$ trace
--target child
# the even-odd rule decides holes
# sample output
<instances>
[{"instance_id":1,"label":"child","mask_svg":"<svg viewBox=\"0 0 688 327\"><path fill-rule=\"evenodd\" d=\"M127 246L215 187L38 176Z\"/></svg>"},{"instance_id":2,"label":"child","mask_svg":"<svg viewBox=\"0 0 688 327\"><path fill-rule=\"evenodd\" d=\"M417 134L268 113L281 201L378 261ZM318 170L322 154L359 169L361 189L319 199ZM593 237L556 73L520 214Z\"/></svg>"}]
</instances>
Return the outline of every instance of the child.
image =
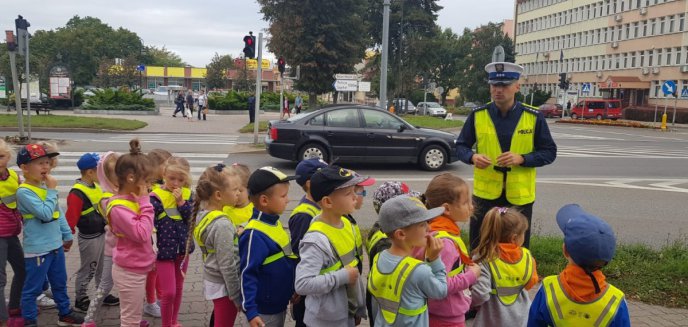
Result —
<instances>
[{"instance_id":1,"label":"child","mask_svg":"<svg viewBox=\"0 0 688 327\"><path fill-rule=\"evenodd\" d=\"M447 294L446 270L440 256L442 242L438 239L428 235L428 221L442 214L443 208L426 209L418 198L402 195L389 200L383 204L380 210L379 223L382 231L388 235L392 243L390 248L381 252L374 258L368 281L368 290L374 295L373 308L376 313L375 326L428 326L427 299L443 299ZM425 262L414 258L412 252L414 247L425 247Z\"/></svg>"},{"instance_id":2,"label":"child","mask_svg":"<svg viewBox=\"0 0 688 327\"><path fill-rule=\"evenodd\" d=\"M145 286L148 273L152 270L155 262L156 255L151 242L153 230L154 209L150 202L149 190L154 168L150 159L142 153L138 139L133 139L130 143L130 153L120 156L115 165L115 171L117 178L118 194L108 200L106 214L110 224L111 231L117 238L113 253L112 277L115 285L119 291L120 299L120 319L122 327L135 327L147 325L147 322L141 320L142 316L143 299L146 292Z\"/></svg>"},{"instance_id":3,"label":"child","mask_svg":"<svg viewBox=\"0 0 688 327\"><path fill-rule=\"evenodd\" d=\"M428 301L430 326L465 326L465 315L470 309L471 299L469 287L475 283L480 275L480 267L469 258L466 246L461 238L461 231L458 224L468 222L473 213L472 200L468 185L460 178L450 173L444 173L436 176L432 179L422 197L427 208L442 208L444 212L430 222L430 229L435 237L442 241L441 259L448 271L447 276L448 293L445 299ZM416 251L416 258L422 259L423 251Z\"/></svg>"},{"instance_id":4,"label":"child","mask_svg":"<svg viewBox=\"0 0 688 327\"><path fill-rule=\"evenodd\" d=\"M39 309L48 309L55 308L56 306L47 276L46 277L42 288L43 292L38 296L37 303ZM46 153L59 153L59 149L56 143L47 141L41 141L36 143L41 146L45 149ZM58 166L58 156L54 157L50 158L50 169L49 173Z\"/></svg>"},{"instance_id":5,"label":"child","mask_svg":"<svg viewBox=\"0 0 688 327\"><path fill-rule=\"evenodd\" d=\"M237 202L235 206L227 206L222 209L224 211L234 224L237 229L239 234L241 234L246 224L252 218L254 205L249 199L247 187L250 174L249 168L245 165L237 163L234 163L227 168L230 174L230 175L238 177L240 184L239 188L240 192Z\"/></svg>"},{"instance_id":6,"label":"child","mask_svg":"<svg viewBox=\"0 0 688 327\"><path fill-rule=\"evenodd\" d=\"M20 299L25 277L24 256L22 246L18 237L22 230L22 218L17 208L16 191L22 180L14 170L8 168L8 164L11 159L13 152L11 148L4 140L0 139L0 252L0 295L0 325L14 323L14 321L21 321ZM9 305L7 305L4 291L7 280L6 267L8 261L13 269L13 275L9 298Z\"/></svg>"},{"instance_id":7,"label":"child","mask_svg":"<svg viewBox=\"0 0 688 327\"><path fill-rule=\"evenodd\" d=\"M476 284L471 288L473 306L478 308L477 314L473 323L474 327L487 326L525 326L527 322L527 313L531 302L528 292L538 281L535 260L528 249L522 247L528 225L527 218L517 210L504 207L495 207L486 213L480 232L481 238L478 246L474 252L474 261L480 264L481 273Z\"/></svg>"},{"instance_id":8,"label":"child","mask_svg":"<svg viewBox=\"0 0 688 327\"><path fill-rule=\"evenodd\" d=\"M564 234L563 254L568 261L567 267L557 276L546 276L531 306L527 326L588 326L595 325L615 327L629 327L630 323L628 308L622 291L607 283L601 269L613 259L615 253L616 241L613 230L605 221L585 211L577 204L570 204L560 208L556 218L559 227Z\"/></svg>"},{"instance_id":9,"label":"child","mask_svg":"<svg viewBox=\"0 0 688 327\"><path fill-rule=\"evenodd\" d=\"M187 241L192 210L192 201L185 199L183 195L183 187L187 184L190 177L189 165L187 159L176 157L170 157L166 162L163 172L163 185L153 190L150 194L150 201L153 206L155 214L154 226L157 232L157 259L156 263L157 283L157 288L160 292L160 298L162 321L162 327L178 326L177 318L182 299L184 275L188 266L188 261L184 260L187 252ZM194 247L190 245L190 251Z\"/></svg>"},{"instance_id":10,"label":"child","mask_svg":"<svg viewBox=\"0 0 688 327\"><path fill-rule=\"evenodd\" d=\"M235 244L237 237L236 230L233 224L222 210L226 206L236 206L240 184L236 177L232 177L224 164L219 164L205 170L198 180L195 194L193 215L198 221L193 231L193 236L203 253L203 279L205 299L213 301L214 327L233 326L240 306L239 257ZM203 203L203 211L199 210Z\"/></svg>"},{"instance_id":11,"label":"child","mask_svg":"<svg viewBox=\"0 0 688 327\"><path fill-rule=\"evenodd\" d=\"M97 312L101 305L113 306L119 304L119 299L108 293L113 289L112 270L112 251L116 242L116 236L112 233L109 225L105 225L105 241L102 264L102 275L93 299L90 303L82 326L87 327L95 327L95 319ZM115 172L115 166L120 154L113 152L107 152L101 157L97 167L97 175L99 184L103 192L102 198L99 204L100 212L105 213L107 210L107 204L112 196L118 192L117 186L117 178Z\"/></svg>"},{"instance_id":12,"label":"child","mask_svg":"<svg viewBox=\"0 0 688 327\"><path fill-rule=\"evenodd\" d=\"M321 159L314 158L300 161L297 165L295 171L296 181L301 187L305 194L294 209L292 211L288 221L292 250L294 254L299 255L299 245L310 225L313 218L321 213L321 209L313 199L310 190L311 185L310 180L313 174L319 170L328 166L326 162ZM296 327L306 327L303 321L305 312L305 297L301 297L297 296L292 304L292 314ZM297 257L297 264L299 259Z\"/></svg>"},{"instance_id":13,"label":"child","mask_svg":"<svg viewBox=\"0 0 688 327\"><path fill-rule=\"evenodd\" d=\"M245 231L239 238L239 244L242 302L242 307L251 326L260 326L279 327L284 326L287 306L294 293L294 280L295 256L292 252L289 234L284 230L278 216L284 211L288 202L289 181L293 180L296 176L288 176L278 170L271 167L264 167L252 172L248 182L249 196L255 208L253 216L247 225Z\"/></svg>"},{"instance_id":14,"label":"child","mask_svg":"<svg viewBox=\"0 0 688 327\"><path fill-rule=\"evenodd\" d=\"M47 153L42 146L35 144L30 144L21 148L17 156L17 164L22 171L25 181L17 188L17 199L18 207L24 221L24 260L26 272L26 278L22 292L21 309L26 326L36 326L37 312L36 299L43 290L44 281L47 275L58 306L59 314L58 324L65 326L79 326L83 321L83 317L71 309L66 287L67 277L64 252L70 250L72 243L72 235L64 215L57 204L57 180L49 173L51 168L50 158L57 156L60 153Z\"/></svg>"},{"instance_id":15,"label":"child","mask_svg":"<svg viewBox=\"0 0 688 327\"><path fill-rule=\"evenodd\" d=\"M366 318L364 296L365 290L364 280L359 278L356 239L354 228L348 219L341 219L344 215L352 213L355 209L356 201L354 186L365 181L368 177L356 176L350 171L336 166L330 166L317 171L311 178L310 189L313 200L319 204L322 209L322 213L314 218L300 245L299 251L301 260L297 266L295 287L298 294L307 296L305 302L306 309L304 321L309 326L322 326L337 327L351 326L360 323L361 318Z\"/></svg>"},{"instance_id":16,"label":"child","mask_svg":"<svg viewBox=\"0 0 688 327\"><path fill-rule=\"evenodd\" d=\"M77 162L77 166L81 173L81 178L77 179L67 198L67 208L66 217L72 232L75 233L75 227L79 227L78 241L81 264L75 282L75 310L86 313L90 303L87 293L88 285L95 275L96 286L100 284L103 266L103 255L105 240L105 227L107 223L101 213L99 207L102 196L102 191L97 181L97 166L100 159L96 153L84 153Z\"/></svg>"},{"instance_id":17,"label":"child","mask_svg":"<svg viewBox=\"0 0 688 327\"><path fill-rule=\"evenodd\" d=\"M348 219L354 229L357 252L356 251L358 262L357 266L360 275L363 271L363 246L362 235L359 227L356 221L351 213L343 216ZM376 180L373 178L367 178L362 182L354 186L354 192L356 196L355 210L360 210L363 203L363 198L367 195L365 187L369 186L374 185ZM352 172L356 177L361 176L353 171Z\"/></svg>"}]
</instances>

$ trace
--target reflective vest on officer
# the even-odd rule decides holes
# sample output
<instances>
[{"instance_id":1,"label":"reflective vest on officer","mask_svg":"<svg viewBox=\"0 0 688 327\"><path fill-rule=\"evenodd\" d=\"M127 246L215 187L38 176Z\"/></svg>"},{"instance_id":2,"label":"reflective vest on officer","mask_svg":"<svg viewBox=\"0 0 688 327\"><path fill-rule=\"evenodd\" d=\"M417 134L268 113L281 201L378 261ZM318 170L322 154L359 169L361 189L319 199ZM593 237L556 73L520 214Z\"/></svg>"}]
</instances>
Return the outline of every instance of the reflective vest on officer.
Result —
<instances>
[{"instance_id":1,"label":"reflective vest on officer","mask_svg":"<svg viewBox=\"0 0 688 327\"><path fill-rule=\"evenodd\" d=\"M204 261L208 254L215 253L215 249L207 248L203 240L203 234L208 226L217 219L221 219L221 218L229 220L229 217L223 212L218 210L214 210L206 213L200 221L196 225L193 231L193 236L196 242L202 250ZM238 236L235 232L233 242L235 246L238 245Z\"/></svg>"},{"instance_id":2,"label":"reflective vest on officer","mask_svg":"<svg viewBox=\"0 0 688 327\"><path fill-rule=\"evenodd\" d=\"M434 236L435 238L440 239L448 239L453 241L457 248L463 255L468 256L468 251L466 246L461 237L451 234L446 231L438 231ZM448 272L447 275L448 277L452 277L457 275L463 272L465 264L461 259L461 255L456 261Z\"/></svg>"},{"instance_id":3,"label":"reflective vest on officer","mask_svg":"<svg viewBox=\"0 0 688 327\"><path fill-rule=\"evenodd\" d=\"M536 175L536 168L516 166L508 167L499 167L494 165L502 152L495 126L489 114L489 110L485 108L474 111L476 141L476 153L486 155L492 163L485 169L474 168L474 195L482 199L491 200L500 198L506 186L506 198L512 205L525 205L535 201ZM512 136L510 152L523 155L534 151L534 137L537 115L525 107Z\"/></svg>"},{"instance_id":4,"label":"reflective vest on officer","mask_svg":"<svg viewBox=\"0 0 688 327\"><path fill-rule=\"evenodd\" d=\"M339 260L331 266L322 268L319 274L324 274L338 270L346 266L357 267L359 260L359 253L357 253L358 248L356 242L355 231L350 221L343 217L341 219L343 226L342 228L337 228L319 220L312 221L307 233L320 233L327 237Z\"/></svg>"},{"instance_id":5,"label":"reflective vest on officer","mask_svg":"<svg viewBox=\"0 0 688 327\"><path fill-rule=\"evenodd\" d=\"M391 273L385 274L380 272L377 265L379 254L374 257L372 267L368 279L368 289L379 305L379 309L386 323L390 325L394 324L398 315L415 316L422 314L427 310L427 303L418 308L407 308L401 307L401 298L405 284L409 277L418 265L424 264L420 260L410 257L404 257L397 265Z\"/></svg>"},{"instance_id":6,"label":"reflective vest on officer","mask_svg":"<svg viewBox=\"0 0 688 327\"><path fill-rule=\"evenodd\" d=\"M106 215L108 223L111 221L110 214L112 209L116 206L123 206L129 209L136 214L140 214L140 205L136 202L125 199L114 199L108 203L106 210ZM124 234L118 232L113 229L111 224L111 231L115 236L120 237L124 237Z\"/></svg>"},{"instance_id":7,"label":"reflective vest on officer","mask_svg":"<svg viewBox=\"0 0 688 327\"><path fill-rule=\"evenodd\" d=\"M380 230L377 230L377 231L369 236L366 244L366 248L369 256L374 246L381 240L388 238L388 236Z\"/></svg>"},{"instance_id":8,"label":"reflective vest on officer","mask_svg":"<svg viewBox=\"0 0 688 327\"><path fill-rule=\"evenodd\" d=\"M534 272L534 268L532 262L532 257L529 250L525 248L521 248L522 253L521 258L518 262L514 263L505 262L500 257L488 263L491 272L492 288L491 294L495 295L502 304L509 306L516 302L521 292L532 277Z\"/></svg>"},{"instance_id":9,"label":"reflective vest on officer","mask_svg":"<svg viewBox=\"0 0 688 327\"><path fill-rule=\"evenodd\" d=\"M169 191L162 188L156 188L151 192L160 200L163 207L163 211L155 218L162 219L168 217L176 221L181 221L182 219L181 213L179 211L177 206L177 202L172 192Z\"/></svg>"},{"instance_id":10,"label":"reflective vest on officer","mask_svg":"<svg viewBox=\"0 0 688 327\"><path fill-rule=\"evenodd\" d=\"M90 187L80 182L78 182L73 185L73 189L79 190L88 198L89 202L87 206L83 206L81 213L82 218L83 217L92 213L95 213L102 216L102 214L99 208L99 204L103 196L103 192L98 183L94 183L94 187Z\"/></svg>"},{"instance_id":11,"label":"reflective vest on officer","mask_svg":"<svg viewBox=\"0 0 688 327\"><path fill-rule=\"evenodd\" d=\"M606 289L599 298L586 303L582 303L571 300L563 288L560 281L559 276L549 276L543 279L542 286L545 293L547 306L555 327L580 326L588 326L603 327L607 326L612 322L616 315L619 307L624 298L624 293L620 290L609 283Z\"/></svg>"},{"instance_id":12,"label":"reflective vest on officer","mask_svg":"<svg viewBox=\"0 0 688 327\"><path fill-rule=\"evenodd\" d=\"M19 179L17 173L12 169L8 169L9 175L7 179L3 181L0 181L0 202L6 206L11 209L17 209L16 198L16 192L19 186Z\"/></svg>"},{"instance_id":13,"label":"reflective vest on officer","mask_svg":"<svg viewBox=\"0 0 688 327\"><path fill-rule=\"evenodd\" d=\"M35 193L42 201L45 201L47 197L47 189L46 189L29 184L25 183L21 183L18 188L23 188L28 189ZM51 222L59 219L60 213L56 203L52 216L53 220ZM24 219L32 219L36 217L32 213L19 211Z\"/></svg>"},{"instance_id":14,"label":"reflective vest on officer","mask_svg":"<svg viewBox=\"0 0 688 327\"><path fill-rule=\"evenodd\" d=\"M271 225L256 218L257 219L251 219L246 226L244 233L250 230L256 230L261 232L267 236L281 248L280 251L270 255L263 261L262 265L267 265L276 261L286 256L288 258L295 259L298 257L292 253L291 241L288 233L284 229L280 221L278 219L275 225Z\"/></svg>"}]
</instances>

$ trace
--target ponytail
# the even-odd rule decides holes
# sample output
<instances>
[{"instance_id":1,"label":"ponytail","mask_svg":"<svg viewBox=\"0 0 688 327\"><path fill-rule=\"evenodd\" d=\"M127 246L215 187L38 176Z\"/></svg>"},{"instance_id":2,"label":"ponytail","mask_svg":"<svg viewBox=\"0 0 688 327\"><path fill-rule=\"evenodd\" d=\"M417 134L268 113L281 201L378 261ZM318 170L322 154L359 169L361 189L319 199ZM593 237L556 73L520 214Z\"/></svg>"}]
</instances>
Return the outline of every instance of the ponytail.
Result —
<instances>
[{"instance_id":1,"label":"ponytail","mask_svg":"<svg viewBox=\"0 0 688 327\"><path fill-rule=\"evenodd\" d=\"M528 226L527 218L516 209L504 207L495 207L488 211L483 220L480 230L480 241L478 246L473 253L476 257L476 263L492 261L499 257L499 243L509 243L514 235L518 236L522 234L527 230Z\"/></svg>"}]
</instances>

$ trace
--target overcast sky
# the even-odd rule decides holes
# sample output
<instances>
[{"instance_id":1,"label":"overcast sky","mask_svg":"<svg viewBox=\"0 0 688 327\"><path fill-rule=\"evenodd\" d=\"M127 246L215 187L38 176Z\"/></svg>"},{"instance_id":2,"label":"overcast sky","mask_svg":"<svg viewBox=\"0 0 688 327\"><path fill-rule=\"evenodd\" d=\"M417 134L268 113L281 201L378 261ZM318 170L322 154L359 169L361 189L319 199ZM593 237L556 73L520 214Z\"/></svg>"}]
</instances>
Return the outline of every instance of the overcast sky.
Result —
<instances>
[{"instance_id":1,"label":"overcast sky","mask_svg":"<svg viewBox=\"0 0 688 327\"><path fill-rule=\"evenodd\" d=\"M243 47L242 37L251 29L255 35L269 27L259 12L259 5L253 0L203 0L189 1L169 0L147 1L120 0L115 2L110 0L65 0L57 1L35 0L24 0L18 1L0 0L0 29L5 30L14 29L14 20L18 14L23 15L31 24L29 31L54 29L63 26L73 15L97 17L114 28L123 27L137 33L143 40L146 45L164 46L180 55L183 60L193 66L205 66L215 52L239 56ZM443 27L449 27L459 34L465 27L474 28L490 21L500 22L513 16L514 0L491 0L471 1L457 0L440 0L439 4L445 8L439 12L438 24ZM275 56L268 54L268 58Z\"/></svg>"}]
</instances>

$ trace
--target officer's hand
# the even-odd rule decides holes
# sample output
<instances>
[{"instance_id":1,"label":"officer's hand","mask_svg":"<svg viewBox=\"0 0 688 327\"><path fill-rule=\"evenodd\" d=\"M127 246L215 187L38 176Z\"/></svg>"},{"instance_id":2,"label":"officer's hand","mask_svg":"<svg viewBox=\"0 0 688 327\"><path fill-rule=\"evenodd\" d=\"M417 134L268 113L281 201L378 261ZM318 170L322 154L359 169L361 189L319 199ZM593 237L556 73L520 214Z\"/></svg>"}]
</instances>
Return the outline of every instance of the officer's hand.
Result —
<instances>
[{"instance_id":1,"label":"officer's hand","mask_svg":"<svg viewBox=\"0 0 688 327\"><path fill-rule=\"evenodd\" d=\"M438 258L443 247L443 244L441 240L430 235L426 235L426 240L425 257L430 263Z\"/></svg>"},{"instance_id":2,"label":"officer's hand","mask_svg":"<svg viewBox=\"0 0 688 327\"><path fill-rule=\"evenodd\" d=\"M476 278L480 277L481 273L481 269L479 265L477 264L470 264L467 266L467 270L472 271L476 277Z\"/></svg>"},{"instance_id":3,"label":"officer's hand","mask_svg":"<svg viewBox=\"0 0 688 327\"><path fill-rule=\"evenodd\" d=\"M471 159L471 161L476 167L480 169L484 169L490 166L491 164L491 160L486 156L482 154L474 154Z\"/></svg>"},{"instance_id":4,"label":"officer's hand","mask_svg":"<svg viewBox=\"0 0 688 327\"><path fill-rule=\"evenodd\" d=\"M520 166L524 161L524 159L522 155L510 152L503 152L497 159L497 161L498 165L503 167Z\"/></svg>"},{"instance_id":5,"label":"officer's hand","mask_svg":"<svg viewBox=\"0 0 688 327\"><path fill-rule=\"evenodd\" d=\"M349 283L350 285L354 285L357 281L359 277L359 273L357 268L356 267L346 266L345 269L347 270L349 279Z\"/></svg>"},{"instance_id":6,"label":"officer's hand","mask_svg":"<svg viewBox=\"0 0 688 327\"><path fill-rule=\"evenodd\" d=\"M250 327L264 327L265 325L265 324L261 318L259 317L261 316L258 316L254 318L250 321Z\"/></svg>"},{"instance_id":7,"label":"officer's hand","mask_svg":"<svg viewBox=\"0 0 688 327\"><path fill-rule=\"evenodd\" d=\"M53 176L50 174L46 174L43 178L47 188L50 189L56 189L57 185L57 179Z\"/></svg>"}]
</instances>

